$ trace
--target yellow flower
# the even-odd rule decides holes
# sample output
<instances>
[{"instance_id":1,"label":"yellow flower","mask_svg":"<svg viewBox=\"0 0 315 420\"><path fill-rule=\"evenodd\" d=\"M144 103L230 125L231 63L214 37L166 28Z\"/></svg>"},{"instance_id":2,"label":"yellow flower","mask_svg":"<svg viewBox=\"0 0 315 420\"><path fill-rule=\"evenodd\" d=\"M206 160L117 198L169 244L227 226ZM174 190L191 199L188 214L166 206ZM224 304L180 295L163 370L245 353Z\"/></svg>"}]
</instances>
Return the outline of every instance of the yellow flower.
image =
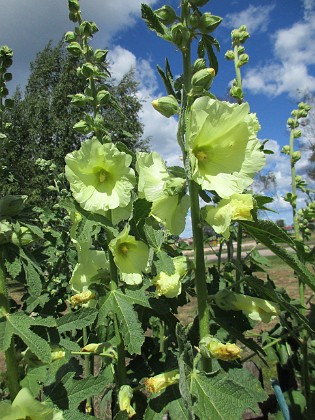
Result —
<instances>
[{"instance_id":1,"label":"yellow flower","mask_svg":"<svg viewBox=\"0 0 315 420\"><path fill-rule=\"evenodd\" d=\"M276 303L266 300L259 298L235 293L231 291L227 290L220 290L215 296L215 301L218 306L223 310L236 310L236 311L240 310L250 318L256 321L267 323L269 322L281 314L280 308Z\"/></svg>"},{"instance_id":2,"label":"yellow flower","mask_svg":"<svg viewBox=\"0 0 315 420\"><path fill-rule=\"evenodd\" d=\"M265 164L265 155L260 149L260 144L257 138L257 133L260 128L259 123L255 115L249 113L249 105L245 103L241 105L223 102L206 97L197 98L191 107L190 122L187 145L192 169L192 177L203 189L214 191L224 199L236 193L240 193L251 184L255 175Z\"/></svg>"},{"instance_id":3,"label":"yellow flower","mask_svg":"<svg viewBox=\"0 0 315 420\"><path fill-rule=\"evenodd\" d=\"M131 387L127 385L122 385L119 390L118 399L119 407L121 411L127 411L128 415L129 418L135 415L136 413L132 406L131 405L131 400L133 396L132 388Z\"/></svg>"},{"instance_id":4,"label":"yellow flower","mask_svg":"<svg viewBox=\"0 0 315 420\"><path fill-rule=\"evenodd\" d=\"M174 370L162 373L150 378L147 378L144 382L146 388L148 392L153 393L161 392L163 390L167 387L174 384L179 382L179 377L180 377L178 368Z\"/></svg>"},{"instance_id":5,"label":"yellow flower","mask_svg":"<svg viewBox=\"0 0 315 420\"><path fill-rule=\"evenodd\" d=\"M170 275L163 272L161 272L153 278L152 282L156 287L156 292L157 296L165 295L168 298L173 298L177 296L181 293L181 283L180 279L186 274L187 270L187 261L186 257L178 256L173 259L175 270L174 274Z\"/></svg>"},{"instance_id":6,"label":"yellow flower","mask_svg":"<svg viewBox=\"0 0 315 420\"><path fill-rule=\"evenodd\" d=\"M226 361L233 361L240 358L241 349L235 344L229 343L224 344L214 337L210 336L206 336L200 341L199 345L201 353L204 357L213 358Z\"/></svg>"},{"instance_id":7,"label":"yellow flower","mask_svg":"<svg viewBox=\"0 0 315 420\"><path fill-rule=\"evenodd\" d=\"M253 220L251 212L254 208L254 204L253 199L251 194L233 194L231 197L221 200L217 206L218 207L210 206L205 206L202 211L205 219L208 224L213 227L216 233L222 234L225 239L229 239L230 233L229 228L232 221L239 220L247 220L251 221Z\"/></svg>"}]
</instances>

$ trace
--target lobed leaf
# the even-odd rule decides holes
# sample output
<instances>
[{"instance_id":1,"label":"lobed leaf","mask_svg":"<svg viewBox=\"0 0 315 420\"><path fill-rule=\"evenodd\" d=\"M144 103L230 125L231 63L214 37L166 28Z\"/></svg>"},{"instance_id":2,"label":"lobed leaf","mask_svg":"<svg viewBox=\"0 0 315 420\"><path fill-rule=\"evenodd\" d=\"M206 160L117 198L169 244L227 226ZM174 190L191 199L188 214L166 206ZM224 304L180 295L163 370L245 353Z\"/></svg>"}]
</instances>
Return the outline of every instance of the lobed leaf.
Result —
<instances>
[{"instance_id":1,"label":"lobed leaf","mask_svg":"<svg viewBox=\"0 0 315 420\"><path fill-rule=\"evenodd\" d=\"M97 316L98 312L95 308L83 308L79 310L65 315L57 320L57 328L60 333L67 331L71 331L81 329L92 324L95 320Z\"/></svg>"}]
</instances>

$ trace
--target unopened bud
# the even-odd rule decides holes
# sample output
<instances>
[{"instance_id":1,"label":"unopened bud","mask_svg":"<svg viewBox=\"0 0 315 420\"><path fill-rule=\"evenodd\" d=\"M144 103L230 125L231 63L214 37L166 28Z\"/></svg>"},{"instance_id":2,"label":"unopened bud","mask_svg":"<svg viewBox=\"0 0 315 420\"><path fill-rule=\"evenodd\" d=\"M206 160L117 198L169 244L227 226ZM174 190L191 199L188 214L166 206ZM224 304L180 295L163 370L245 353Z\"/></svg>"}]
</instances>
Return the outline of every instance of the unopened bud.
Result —
<instances>
[{"instance_id":1,"label":"unopened bud","mask_svg":"<svg viewBox=\"0 0 315 420\"><path fill-rule=\"evenodd\" d=\"M188 29L181 23L180 23L173 25L171 29L172 41L178 48L183 49L186 47L190 37L190 33Z\"/></svg>"},{"instance_id":2,"label":"unopened bud","mask_svg":"<svg viewBox=\"0 0 315 420\"><path fill-rule=\"evenodd\" d=\"M247 63L249 61L249 57L248 54L241 54L239 57L238 67L240 67Z\"/></svg>"},{"instance_id":3,"label":"unopened bud","mask_svg":"<svg viewBox=\"0 0 315 420\"><path fill-rule=\"evenodd\" d=\"M179 107L178 103L176 99L173 95L167 95L169 96L162 97L157 99L153 101L152 102L153 107L160 113L166 117L168 118L178 113L179 111Z\"/></svg>"},{"instance_id":4,"label":"unopened bud","mask_svg":"<svg viewBox=\"0 0 315 420\"><path fill-rule=\"evenodd\" d=\"M192 28L192 29L196 29L198 26L200 22L200 13L198 11L194 11L189 17L189 23Z\"/></svg>"},{"instance_id":5,"label":"unopened bud","mask_svg":"<svg viewBox=\"0 0 315 420\"><path fill-rule=\"evenodd\" d=\"M201 33L206 34L214 31L217 27L222 21L222 18L218 16L212 15L211 13L207 12L201 16L200 21L198 27Z\"/></svg>"},{"instance_id":6,"label":"unopened bud","mask_svg":"<svg viewBox=\"0 0 315 420\"><path fill-rule=\"evenodd\" d=\"M13 244L20 247L25 246L34 242L37 238L37 236L32 233L28 227L22 226L16 233L15 230L12 234L11 240Z\"/></svg>"},{"instance_id":7,"label":"unopened bud","mask_svg":"<svg viewBox=\"0 0 315 420\"><path fill-rule=\"evenodd\" d=\"M176 19L176 14L174 10L171 6L165 5L163 7L158 9L154 11L155 14L162 23L166 25L170 25L173 24Z\"/></svg>"},{"instance_id":8,"label":"unopened bud","mask_svg":"<svg viewBox=\"0 0 315 420\"><path fill-rule=\"evenodd\" d=\"M206 69L206 62L204 58L199 58L194 62L193 67L193 73L195 73L201 70Z\"/></svg>"},{"instance_id":9,"label":"unopened bud","mask_svg":"<svg viewBox=\"0 0 315 420\"><path fill-rule=\"evenodd\" d=\"M215 70L212 68L208 68L200 70L193 75L191 81L193 93L202 93L202 91L207 90L209 89L211 85L215 75Z\"/></svg>"},{"instance_id":10,"label":"unopened bud","mask_svg":"<svg viewBox=\"0 0 315 420\"><path fill-rule=\"evenodd\" d=\"M287 125L292 129L293 129L299 126L299 124L295 119L291 118L290 117L287 121Z\"/></svg>"},{"instance_id":11,"label":"unopened bud","mask_svg":"<svg viewBox=\"0 0 315 420\"><path fill-rule=\"evenodd\" d=\"M225 54L225 58L228 60L233 60L235 59L235 55L233 51L232 50L228 50Z\"/></svg>"},{"instance_id":12,"label":"unopened bud","mask_svg":"<svg viewBox=\"0 0 315 420\"><path fill-rule=\"evenodd\" d=\"M293 132L294 139L295 138L300 138L302 134L301 130L299 130L295 129Z\"/></svg>"},{"instance_id":13,"label":"unopened bud","mask_svg":"<svg viewBox=\"0 0 315 420\"><path fill-rule=\"evenodd\" d=\"M87 303L91 300L96 298L96 294L93 292L89 290L87 290L87 291L73 295L70 299L70 304L74 307L82 305Z\"/></svg>"},{"instance_id":14,"label":"unopened bud","mask_svg":"<svg viewBox=\"0 0 315 420\"><path fill-rule=\"evenodd\" d=\"M282 147L281 153L289 155L290 153L290 146L288 145L286 145Z\"/></svg>"}]
</instances>

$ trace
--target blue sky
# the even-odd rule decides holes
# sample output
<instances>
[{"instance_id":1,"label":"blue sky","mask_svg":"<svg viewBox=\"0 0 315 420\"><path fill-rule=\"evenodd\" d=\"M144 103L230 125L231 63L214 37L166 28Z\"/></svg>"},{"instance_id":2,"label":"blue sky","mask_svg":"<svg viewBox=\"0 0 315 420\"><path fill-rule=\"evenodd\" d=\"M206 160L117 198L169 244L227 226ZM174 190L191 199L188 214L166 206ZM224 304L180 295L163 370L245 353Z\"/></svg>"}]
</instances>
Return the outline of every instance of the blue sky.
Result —
<instances>
[{"instance_id":1,"label":"blue sky","mask_svg":"<svg viewBox=\"0 0 315 420\"><path fill-rule=\"evenodd\" d=\"M270 192L275 196L274 208L280 213L267 216L274 219L284 218L290 223L290 212L287 205L281 197L290 185L288 158L280 154L281 147L288 142L289 134L286 128L287 119L299 100L297 90L311 93L315 91L315 0L212 0L202 10L223 17L223 22L213 35L218 39L221 45L221 51L218 55L219 63L219 73L213 84L213 93L224 99L230 81L234 78L233 63L224 59L224 52L230 48L230 33L232 29L246 23L251 35L245 46L250 58L249 63L242 68L245 94L245 99L249 102L252 112L256 112L262 127L259 136L260 140L270 139L269 146L276 153L269 157L265 171L272 170L276 173L277 189ZM109 47L112 76L119 81L125 72L134 67L139 81L139 96L144 102L141 117L145 127L144 135L152 138L152 148L162 154L169 164L178 164L180 152L176 142L176 119L166 119L154 111L150 104L152 100L165 93L156 71L156 64L164 65L165 56L169 59L174 75L181 73L181 57L172 44L165 42L148 30L140 18L140 10L141 0L80 0L84 19L95 21L100 30L94 41L94 46L100 48ZM14 50L13 80L8 87L12 92L17 84L24 86L29 72L29 63L49 40L59 41L64 33L73 28L73 23L68 20L67 0L0 0L0 45L7 44ZM178 11L179 0L160 1L150 0L148 2L154 9L168 3ZM299 163L299 169L302 174L308 164L306 151L303 158ZM303 206L303 196L299 200Z\"/></svg>"}]
</instances>

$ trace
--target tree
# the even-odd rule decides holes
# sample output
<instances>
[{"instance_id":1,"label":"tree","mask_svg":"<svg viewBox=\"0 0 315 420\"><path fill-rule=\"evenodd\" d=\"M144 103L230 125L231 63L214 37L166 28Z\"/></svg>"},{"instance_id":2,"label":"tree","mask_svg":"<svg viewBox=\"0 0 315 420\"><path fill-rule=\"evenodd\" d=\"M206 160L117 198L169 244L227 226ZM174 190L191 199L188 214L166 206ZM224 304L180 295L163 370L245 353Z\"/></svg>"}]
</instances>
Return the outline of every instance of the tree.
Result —
<instances>
[{"instance_id":1,"label":"tree","mask_svg":"<svg viewBox=\"0 0 315 420\"><path fill-rule=\"evenodd\" d=\"M66 154L81 146L81 135L73 129L73 125L79 120L82 113L79 108L71 104L69 96L84 90L84 81L78 77L76 70L79 64L78 59L70 55L61 42L54 48L50 42L43 51L39 52L30 67L31 71L24 94L18 89L13 96L14 102L14 107L6 112L5 118L12 126L6 146L6 153L1 158L1 164L7 166L13 175L14 182L9 183L1 181L1 193L21 193L29 195L31 202L41 206L54 200L52 194L47 187L47 166L35 164L40 159L49 160L56 166L54 174L62 173L64 169L64 158ZM147 146L147 141L142 140L143 128L138 116L142 105L136 95L137 83L132 72L129 72L116 87L112 82L108 86L121 108L121 112L112 109L103 115L115 141L124 142L132 150L140 149L144 150Z\"/></svg>"}]
</instances>

